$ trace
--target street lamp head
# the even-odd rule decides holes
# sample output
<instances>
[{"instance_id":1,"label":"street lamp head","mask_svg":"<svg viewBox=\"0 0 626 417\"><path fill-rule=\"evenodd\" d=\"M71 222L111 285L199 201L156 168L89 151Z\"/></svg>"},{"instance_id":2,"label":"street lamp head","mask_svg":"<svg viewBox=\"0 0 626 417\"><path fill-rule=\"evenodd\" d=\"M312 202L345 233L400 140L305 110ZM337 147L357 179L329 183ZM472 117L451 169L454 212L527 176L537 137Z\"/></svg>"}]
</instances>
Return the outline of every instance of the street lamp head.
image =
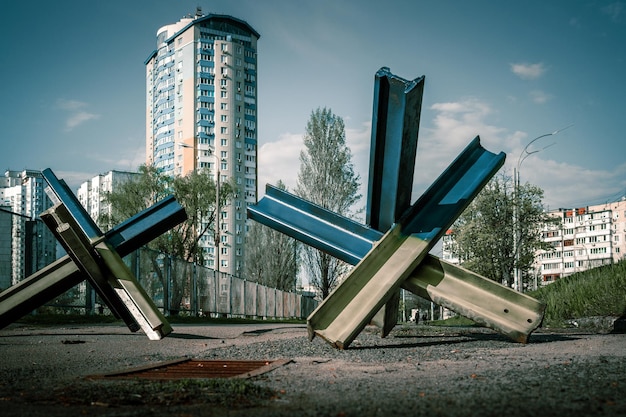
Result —
<instances>
[{"instance_id":1,"label":"street lamp head","mask_svg":"<svg viewBox=\"0 0 626 417\"><path fill-rule=\"evenodd\" d=\"M558 129L550 133L544 134L537 137L530 141L524 148L518 157L518 161L517 165L518 171L522 162L529 156L533 154L537 153L550 147L557 143L554 142L540 149L534 150L529 152L528 149L533 143L542 138L555 135L567 129L573 125L573 123L563 128Z\"/></svg>"}]
</instances>

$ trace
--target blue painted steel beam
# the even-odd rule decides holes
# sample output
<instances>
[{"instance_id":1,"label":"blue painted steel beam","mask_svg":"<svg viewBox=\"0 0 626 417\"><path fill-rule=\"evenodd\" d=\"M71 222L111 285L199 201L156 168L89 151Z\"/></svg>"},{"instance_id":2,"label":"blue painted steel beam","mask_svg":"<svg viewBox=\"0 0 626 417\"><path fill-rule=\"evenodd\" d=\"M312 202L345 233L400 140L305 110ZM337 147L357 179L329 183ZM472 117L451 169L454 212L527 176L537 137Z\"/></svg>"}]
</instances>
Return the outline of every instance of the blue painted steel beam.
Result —
<instances>
[{"instance_id":1,"label":"blue painted steel beam","mask_svg":"<svg viewBox=\"0 0 626 417\"><path fill-rule=\"evenodd\" d=\"M48 168L41 172L49 186L48 190L54 194L47 193L55 203L59 202L65 205L78 223L85 234L91 239L96 239L102 236L102 233L94 221L85 211L85 210L74 194L63 180L58 179L51 169Z\"/></svg>"},{"instance_id":2,"label":"blue painted steel beam","mask_svg":"<svg viewBox=\"0 0 626 417\"><path fill-rule=\"evenodd\" d=\"M337 214L271 185L267 183L265 196L254 205L248 206L248 218L252 219L333 256L353 265L357 264L371 248L374 243L382 237L383 233Z\"/></svg>"},{"instance_id":3,"label":"blue painted steel beam","mask_svg":"<svg viewBox=\"0 0 626 417\"><path fill-rule=\"evenodd\" d=\"M384 66L375 74L374 103L372 125L367 203L366 210L366 223L378 231L387 232L411 204L411 196L415 166L424 81L423 76L410 81L394 75Z\"/></svg>"},{"instance_id":4,"label":"blue painted steel beam","mask_svg":"<svg viewBox=\"0 0 626 417\"><path fill-rule=\"evenodd\" d=\"M424 76L410 81L394 75L390 72L389 68L383 67L375 75L370 154L369 175L366 214L366 223L380 232L386 232L410 206L415 165L424 82ZM401 293L397 292L371 322L381 328L381 336L385 338L397 323Z\"/></svg>"},{"instance_id":5,"label":"blue painted steel beam","mask_svg":"<svg viewBox=\"0 0 626 417\"><path fill-rule=\"evenodd\" d=\"M282 232L310 246L317 248L353 265L357 264L383 235L381 232L329 211L280 189L267 185L266 194L257 204L248 207L248 217ZM459 204L464 208L504 162L504 152L497 155L487 151L480 145L480 138L476 137L433 184L403 216L412 218L403 227L403 233L416 234L423 240L432 240L446 230L440 230L445 219L450 218L450 210L456 210Z\"/></svg>"}]
</instances>

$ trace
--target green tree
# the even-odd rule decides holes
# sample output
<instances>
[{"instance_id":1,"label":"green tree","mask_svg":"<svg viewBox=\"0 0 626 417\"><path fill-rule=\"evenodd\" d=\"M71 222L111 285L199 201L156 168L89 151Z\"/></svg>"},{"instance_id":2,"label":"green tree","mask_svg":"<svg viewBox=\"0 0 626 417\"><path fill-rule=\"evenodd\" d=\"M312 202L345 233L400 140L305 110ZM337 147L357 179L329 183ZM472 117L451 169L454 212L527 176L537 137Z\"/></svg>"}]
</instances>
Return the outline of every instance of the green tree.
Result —
<instances>
[{"instance_id":1,"label":"green tree","mask_svg":"<svg viewBox=\"0 0 626 417\"><path fill-rule=\"evenodd\" d=\"M312 112L303 137L305 148L300 154L300 166L295 193L305 199L341 215L350 216L350 210L361 197L358 193L360 177L355 174L351 160L351 150L346 146L344 122L342 118L333 114L331 110L326 108L318 109ZM322 298L326 298L330 292L338 283L338 279L348 271L348 265L341 261L321 251L308 247L304 247L302 252L304 259L304 265L307 270L311 284L321 292Z\"/></svg>"},{"instance_id":2,"label":"green tree","mask_svg":"<svg viewBox=\"0 0 626 417\"><path fill-rule=\"evenodd\" d=\"M246 242L245 262L246 278L266 286L288 291L295 289L296 278L298 267L298 246L295 239L291 238L284 234L257 222L253 222L247 233ZM286 190L285 184L280 180L276 186L281 189Z\"/></svg>"},{"instance_id":3,"label":"green tree","mask_svg":"<svg viewBox=\"0 0 626 417\"><path fill-rule=\"evenodd\" d=\"M453 245L449 248L460 260L462 266L486 277L506 285L512 285L515 263L515 246L519 251L519 266L523 279L530 282L535 254L538 249L550 250L553 248L542 241L541 235L544 225L553 223L554 219L547 215L543 202L543 189L528 183L520 184L517 197L515 193L513 179L505 174L500 172L489 182L456 221L452 228ZM514 244L514 205L518 204L519 232L517 245Z\"/></svg>"},{"instance_id":4,"label":"green tree","mask_svg":"<svg viewBox=\"0 0 626 417\"><path fill-rule=\"evenodd\" d=\"M168 285L166 276L159 265L161 254L186 261L190 267L193 262L204 265L206 260L205 252L199 243L205 235L214 236L216 217L216 184L207 170L194 171L185 176L171 177L163 174L153 166L141 165L139 169L139 174L128 181L117 185L113 191L105 194L103 203L111 205L111 213L98 219L102 228L109 228L123 221L167 196L172 194L184 208L187 215L187 220L151 241L146 247L154 250L155 255L150 259L163 286L165 298L171 300L170 309L177 312L182 301L186 278L177 277ZM220 184L220 207L225 206L232 196L234 188L230 183ZM192 276L190 272L185 271L184 277Z\"/></svg>"}]
</instances>

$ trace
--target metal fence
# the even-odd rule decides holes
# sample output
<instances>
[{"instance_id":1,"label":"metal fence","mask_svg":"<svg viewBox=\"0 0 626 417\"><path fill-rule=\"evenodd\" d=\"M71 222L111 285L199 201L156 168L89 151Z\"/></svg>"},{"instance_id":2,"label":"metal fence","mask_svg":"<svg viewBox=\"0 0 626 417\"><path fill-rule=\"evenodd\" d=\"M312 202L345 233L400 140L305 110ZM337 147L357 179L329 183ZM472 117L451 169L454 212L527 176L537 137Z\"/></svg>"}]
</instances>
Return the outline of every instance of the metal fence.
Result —
<instances>
[{"instance_id":1,"label":"metal fence","mask_svg":"<svg viewBox=\"0 0 626 417\"><path fill-rule=\"evenodd\" d=\"M146 248L142 248L126 256L124 260L146 292L158 307L167 315L181 314L196 316L272 319L306 318L315 308L317 304L312 295L284 291L266 286L165 255ZM108 309L99 298L86 282L46 306L49 307L108 314Z\"/></svg>"}]
</instances>

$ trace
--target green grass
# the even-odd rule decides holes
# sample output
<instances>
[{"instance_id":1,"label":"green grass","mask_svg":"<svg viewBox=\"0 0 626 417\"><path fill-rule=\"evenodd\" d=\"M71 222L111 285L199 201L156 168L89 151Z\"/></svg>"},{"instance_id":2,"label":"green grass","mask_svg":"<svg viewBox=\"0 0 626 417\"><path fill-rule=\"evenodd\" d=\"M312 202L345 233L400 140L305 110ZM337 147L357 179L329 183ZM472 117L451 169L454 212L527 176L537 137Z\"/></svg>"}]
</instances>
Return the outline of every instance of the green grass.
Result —
<instances>
[{"instance_id":1,"label":"green grass","mask_svg":"<svg viewBox=\"0 0 626 417\"><path fill-rule=\"evenodd\" d=\"M596 268L566 277L528 294L533 297L546 303L546 309L544 324L551 325L562 323L574 319L601 316L622 316L626 311L626 260L618 263Z\"/></svg>"}]
</instances>

